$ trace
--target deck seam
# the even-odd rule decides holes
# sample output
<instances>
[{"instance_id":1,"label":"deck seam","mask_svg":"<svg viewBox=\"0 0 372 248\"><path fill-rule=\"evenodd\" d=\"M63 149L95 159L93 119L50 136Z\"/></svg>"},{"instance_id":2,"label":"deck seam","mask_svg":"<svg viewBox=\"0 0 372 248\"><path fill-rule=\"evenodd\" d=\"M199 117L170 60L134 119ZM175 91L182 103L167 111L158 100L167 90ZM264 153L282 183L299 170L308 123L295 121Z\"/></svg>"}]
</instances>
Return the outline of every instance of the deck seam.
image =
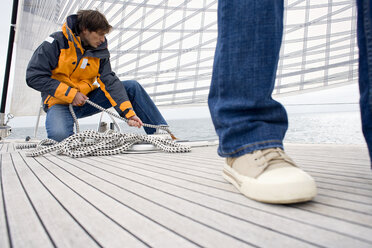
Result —
<instances>
[{"instance_id":1,"label":"deck seam","mask_svg":"<svg viewBox=\"0 0 372 248\"><path fill-rule=\"evenodd\" d=\"M270 214L286 219L296 222L315 227L335 233L337 233L352 238L360 240L358 241L366 242L372 244L372 242L368 240L341 232L326 228L322 226L312 224L312 223L303 222L296 219L288 218L288 217L272 213L273 212L266 211L243 204L239 203L229 200L221 198L205 193L204 193L190 189L174 184L161 180L150 177L148 177L155 180L178 187L184 189L197 193L204 195L224 201L228 202L242 206L247 207L251 209L257 210L265 213ZM126 177L117 174L101 168L93 165L89 165L101 170L106 171L106 172L133 182L138 183L138 182ZM171 195L177 198L181 199L185 201L192 202L192 201L183 198L169 193L159 189L157 189L147 185L143 185L146 187L155 189L169 195ZM196 204L204 207L209 209L209 207L201 205L198 203L194 203ZM252 224L257 225L256 223L247 221L243 219L243 220ZM334 219L333 216L328 216L326 217ZM312 214L319 214L316 212L312 212ZM218 210L217 210L211 209L218 212L220 211ZM235 217L236 219L240 219L239 217ZM137 174L139 174L134 172L130 171L133 173ZM117 168L123 170L125 170L121 168ZM220 213L224 214L226 213L222 212ZM90 174L92 173L90 173L86 171L86 172ZM98 177L97 176L92 174L94 176ZM85 164L89 164L87 163L85 162ZM231 215L225 214L229 216ZM355 226L355 223L350 223L354 224ZM273 229L269 229L267 230L271 230ZM104 180L106 179L101 179ZM345 220L340 220L343 221Z\"/></svg>"},{"instance_id":2,"label":"deck seam","mask_svg":"<svg viewBox=\"0 0 372 248\"><path fill-rule=\"evenodd\" d=\"M3 203L3 208L5 220L7 236L9 245L9 247L13 248L12 236L10 228L9 222L6 205L5 196L5 190L4 190L2 169L3 165L3 154L0 154L0 179Z\"/></svg>"}]
</instances>

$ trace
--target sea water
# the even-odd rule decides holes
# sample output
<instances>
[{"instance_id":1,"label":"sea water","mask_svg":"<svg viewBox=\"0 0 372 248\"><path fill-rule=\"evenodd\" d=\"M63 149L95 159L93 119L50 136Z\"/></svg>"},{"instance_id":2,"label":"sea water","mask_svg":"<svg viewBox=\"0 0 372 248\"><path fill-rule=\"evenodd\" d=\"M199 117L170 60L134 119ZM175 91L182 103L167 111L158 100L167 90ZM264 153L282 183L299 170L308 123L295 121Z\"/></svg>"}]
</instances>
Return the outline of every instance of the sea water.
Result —
<instances>
[{"instance_id":1,"label":"sea water","mask_svg":"<svg viewBox=\"0 0 372 248\"><path fill-rule=\"evenodd\" d=\"M296 113L289 114L289 127L285 138L285 142L295 143L338 144L365 144L361 129L360 113L355 111L353 112L317 113ZM218 138L215 132L212 122L210 118L200 118L198 119L186 119L168 120L171 129L177 138L184 140L196 141L197 140L217 140ZM29 127L27 128L12 128L12 134L9 138L25 139L27 136L34 137L34 128ZM119 120L119 124L123 132L129 132L144 133L143 129L131 128ZM38 131L37 138L40 139L46 138L46 134L45 127L41 126ZM97 124L80 125L81 130L93 129L97 131Z\"/></svg>"}]
</instances>

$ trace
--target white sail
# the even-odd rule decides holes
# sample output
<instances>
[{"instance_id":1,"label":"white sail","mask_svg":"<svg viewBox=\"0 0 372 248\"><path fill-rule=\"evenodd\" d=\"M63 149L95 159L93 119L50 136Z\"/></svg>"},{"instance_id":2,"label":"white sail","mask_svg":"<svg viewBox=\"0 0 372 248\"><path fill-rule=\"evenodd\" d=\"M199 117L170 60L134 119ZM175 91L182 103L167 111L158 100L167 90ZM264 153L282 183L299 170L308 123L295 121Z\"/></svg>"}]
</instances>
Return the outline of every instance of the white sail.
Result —
<instances>
[{"instance_id":1,"label":"white sail","mask_svg":"<svg viewBox=\"0 0 372 248\"><path fill-rule=\"evenodd\" d=\"M75 13L80 9L97 9L105 14L114 29L108 36L112 68L121 80L136 79L146 89L157 105L170 105L206 102L211 78L214 52L217 38L217 0L147 0L143 1L135 0L105 0L101 1L89 0L24 0L19 7L19 21L17 25L18 36L14 83L10 111L17 116L24 115L37 115L41 99L40 94L26 86L25 73L28 61L36 47L51 33L60 29L67 15ZM278 66L275 94L280 94L355 83L357 78L356 14L354 1L337 0L327 1L285 0L285 24L281 56Z\"/></svg>"}]
</instances>

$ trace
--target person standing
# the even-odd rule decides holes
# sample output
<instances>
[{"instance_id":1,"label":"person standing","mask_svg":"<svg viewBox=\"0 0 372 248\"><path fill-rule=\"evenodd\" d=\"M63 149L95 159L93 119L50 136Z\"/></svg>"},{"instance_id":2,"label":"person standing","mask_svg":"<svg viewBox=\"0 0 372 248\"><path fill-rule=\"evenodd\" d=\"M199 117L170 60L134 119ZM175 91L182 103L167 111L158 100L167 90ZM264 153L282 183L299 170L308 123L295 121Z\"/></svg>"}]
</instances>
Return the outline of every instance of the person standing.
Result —
<instances>
[{"instance_id":1,"label":"person standing","mask_svg":"<svg viewBox=\"0 0 372 248\"><path fill-rule=\"evenodd\" d=\"M215 129L219 137L218 155L226 158L226 164L223 169L223 177L247 197L258 201L279 204L284 204L308 201L315 197L317 193L316 183L310 175L299 168L296 164L284 151L283 140L288 127L288 120L286 112L283 106L272 98L275 81L283 30L283 13L284 9L282 0L218 0L218 37L213 68L212 82L208 99L209 109ZM360 49L360 60L359 80L361 95L360 105L362 114L363 130L371 157L372 133L371 111L372 101L372 65L368 65L368 58L372 59L372 49L371 8L369 0L358 0L358 42Z\"/></svg>"}]
</instances>

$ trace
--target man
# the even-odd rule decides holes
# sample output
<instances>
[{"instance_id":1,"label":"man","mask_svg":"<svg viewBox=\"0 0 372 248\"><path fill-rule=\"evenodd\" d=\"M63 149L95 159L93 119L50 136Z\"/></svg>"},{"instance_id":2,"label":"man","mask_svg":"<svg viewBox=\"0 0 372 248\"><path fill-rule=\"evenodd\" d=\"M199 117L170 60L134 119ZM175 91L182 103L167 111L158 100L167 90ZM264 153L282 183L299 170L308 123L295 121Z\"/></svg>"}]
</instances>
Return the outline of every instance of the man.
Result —
<instances>
[{"instance_id":1,"label":"man","mask_svg":"<svg viewBox=\"0 0 372 248\"><path fill-rule=\"evenodd\" d=\"M230 182L244 195L255 200L270 203L293 203L311 200L315 196L317 191L315 182L312 177L300 169L285 153L283 149L283 141L288 125L287 115L283 106L271 97L274 86L277 66L282 38L283 26L283 0L219 0L218 9L218 38L215 56L212 81L208 102L213 122L220 141L218 151L219 155L226 158L226 164L223 170L223 177ZM369 148L370 157L372 157L372 66L368 64L372 57L372 42L371 11L370 0L358 0L358 32L359 58L359 81L361 96L360 104L362 115L363 132Z\"/></svg>"},{"instance_id":2,"label":"man","mask_svg":"<svg viewBox=\"0 0 372 248\"><path fill-rule=\"evenodd\" d=\"M143 124L142 120L146 123L160 125L168 125L144 89L135 81L120 81L111 69L108 50L105 35L109 33L112 27L108 22L103 14L95 10L81 10L75 15L68 16L66 22L62 27L62 31L53 33L37 48L32 57L27 68L26 79L28 85L41 92L45 110L47 114L46 119L46 128L48 137L59 142L73 134L74 121L67 104L72 104L77 118L86 117L98 113L99 110L90 105L84 103L87 99L105 108L113 106L120 116L127 118L129 125L140 128ZM146 133L151 134L156 130L152 128L145 128ZM100 87L93 83L97 81Z\"/></svg>"}]
</instances>

